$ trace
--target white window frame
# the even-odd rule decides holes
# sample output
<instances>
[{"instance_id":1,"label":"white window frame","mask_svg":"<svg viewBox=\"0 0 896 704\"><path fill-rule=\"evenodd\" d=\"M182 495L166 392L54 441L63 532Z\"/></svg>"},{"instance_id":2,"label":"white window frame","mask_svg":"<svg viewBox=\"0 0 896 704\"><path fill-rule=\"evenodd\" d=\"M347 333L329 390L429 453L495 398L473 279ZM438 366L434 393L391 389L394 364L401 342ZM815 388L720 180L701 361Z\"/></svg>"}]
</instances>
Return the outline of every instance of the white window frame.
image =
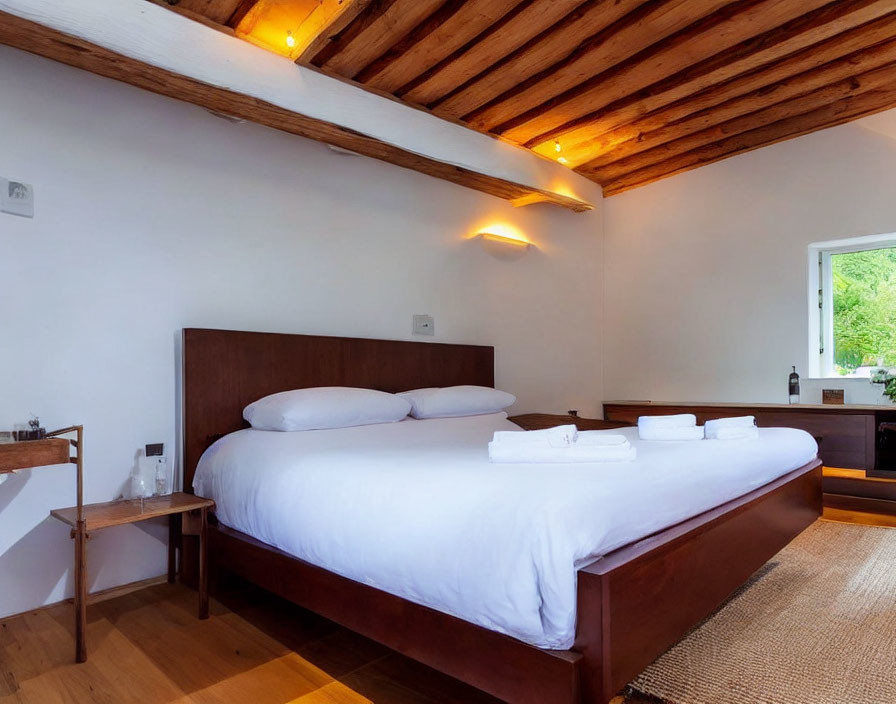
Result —
<instances>
[{"instance_id":1,"label":"white window frame","mask_svg":"<svg viewBox=\"0 0 896 704\"><path fill-rule=\"evenodd\" d=\"M874 235L811 243L808 248L809 356L809 378L848 378L837 373L834 367L833 342L833 301L831 259L831 255L888 248L896 248L896 233Z\"/></svg>"}]
</instances>

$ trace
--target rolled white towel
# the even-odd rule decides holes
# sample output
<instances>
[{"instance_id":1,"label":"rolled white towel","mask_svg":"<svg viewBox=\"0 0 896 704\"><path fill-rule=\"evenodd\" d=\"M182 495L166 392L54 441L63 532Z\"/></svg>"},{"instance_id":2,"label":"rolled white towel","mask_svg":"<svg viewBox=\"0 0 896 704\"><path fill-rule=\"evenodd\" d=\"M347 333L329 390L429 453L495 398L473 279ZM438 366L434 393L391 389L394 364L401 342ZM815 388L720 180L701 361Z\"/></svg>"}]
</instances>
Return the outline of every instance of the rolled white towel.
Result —
<instances>
[{"instance_id":1,"label":"rolled white towel","mask_svg":"<svg viewBox=\"0 0 896 704\"><path fill-rule=\"evenodd\" d=\"M692 427L696 426L696 416L693 414L676 414L673 415L642 416L638 418L638 428L669 428Z\"/></svg>"},{"instance_id":2,"label":"rolled white towel","mask_svg":"<svg viewBox=\"0 0 896 704\"><path fill-rule=\"evenodd\" d=\"M728 440L751 439L759 439L759 429L754 426L747 426L745 427L728 427L716 428L711 437L707 429L706 439Z\"/></svg>"},{"instance_id":3,"label":"rolled white towel","mask_svg":"<svg viewBox=\"0 0 896 704\"><path fill-rule=\"evenodd\" d=\"M579 431L576 439L573 445L578 447L585 446L609 446L628 445L630 444L626 437L621 434L598 430L592 430L588 431Z\"/></svg>"},{"instance_id":4,"label":"rolled white towel","mask_svg":"<svg viewBox=\"0 0 896 704\"><path fill-rule=\"evenodd\" d=\"M748 428L756 426L755 416L749 416L731 417L708 420L705 422L706 436L708 437L720 428L728 428L732 427L741 428Z\"/></svg>"},{"instance_id":5,"label":"rolled white towel","mask_svg":"<svg viewBox=\"0 0 896 704\"><path fill-rule=\"evenodd\" d=\"M641 440L654 441L679 441L700 440L704 439L704 426L661 428L641 428L639 425L639 436Z\"/></svg>"},{"instance_id":6,"label":"rolled white towel","mask_svg":"<svg viewBox=\"0 0 896 704\"><path fill-rule=\"evenodd\" d=\"M489 445L489 460L494 463L547 463L551 464L576 463L630 462L636 458L636 449L629 443L617 445L600 445L572 446L564 448L553 448L538 444L518 445L492 441Z\"/></svg>"},{"instance_id":7,"label":"rolled white towel","mask_svg":"<svg viewBox=\"0 0 896 704\"><path fill-rule=\"evenodd\" d=\"M577 426L569 424L546 429L531 431L495 431L492 442L504 444L519 445L542 445L550 447L567 447L575 442L578 434Z\"/></svg>"}]
</instances>

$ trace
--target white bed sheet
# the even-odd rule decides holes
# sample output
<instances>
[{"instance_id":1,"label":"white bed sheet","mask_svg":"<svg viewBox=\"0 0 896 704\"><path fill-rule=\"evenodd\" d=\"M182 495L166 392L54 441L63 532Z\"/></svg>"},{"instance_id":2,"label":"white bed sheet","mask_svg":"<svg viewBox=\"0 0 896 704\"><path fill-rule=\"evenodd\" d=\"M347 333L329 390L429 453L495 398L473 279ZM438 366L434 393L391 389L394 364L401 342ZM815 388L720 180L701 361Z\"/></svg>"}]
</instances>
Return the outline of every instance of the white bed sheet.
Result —
<instances>
[{"instance_id":1,"label":"white bed sheet","mask_svg":"<svg viewBox=\"0 0 896 704\"><path fill-rule=\"evenodd\" d=\"M218 440L201 458L193 483L198 494L214 499L221 523L336 573L544 648L567 649L575 639L576 569L606 553L742 495L814 459L818 449L810 434L794 429L761 429L759 440L659 442L639 441L637 428L621 429L639 454L635 462L567 465L490 464L486 447L494 431L518 429L503 413L485 416L424 420L332 430L293 432L241 430Z\"/></svg>"}]
</instances>

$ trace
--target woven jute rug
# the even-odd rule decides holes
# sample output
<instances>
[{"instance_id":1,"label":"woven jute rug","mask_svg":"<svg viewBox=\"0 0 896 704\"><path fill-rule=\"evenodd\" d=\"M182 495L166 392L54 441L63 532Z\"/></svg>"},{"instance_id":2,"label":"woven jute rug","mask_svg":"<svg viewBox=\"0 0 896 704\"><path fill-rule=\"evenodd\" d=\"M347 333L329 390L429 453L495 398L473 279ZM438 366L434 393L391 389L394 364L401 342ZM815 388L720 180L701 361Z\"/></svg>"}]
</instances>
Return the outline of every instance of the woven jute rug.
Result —
<instances>
[{"instance_id":1,"label":"woven jute rug","mask_svg":"<svg viewBox=\"0 0 896 704\"><path fill-rule=\"evenodd\" d=\"M896 529L817 521L772 560L722 608L648 668L631 684L624 701L680 704L896 704Z\"/></svg>"}]
</instances>

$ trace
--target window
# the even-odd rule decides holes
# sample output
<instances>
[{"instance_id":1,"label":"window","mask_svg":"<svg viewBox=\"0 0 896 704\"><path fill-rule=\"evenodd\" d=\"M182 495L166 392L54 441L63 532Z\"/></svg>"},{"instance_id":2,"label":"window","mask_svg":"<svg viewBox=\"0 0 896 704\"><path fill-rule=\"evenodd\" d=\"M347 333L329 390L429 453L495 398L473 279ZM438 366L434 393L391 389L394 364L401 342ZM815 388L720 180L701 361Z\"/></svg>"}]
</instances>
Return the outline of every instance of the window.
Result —
<instances>
[{"instance_id":1,"label":"window","mask_svg":"<svg viewBox=\"0 0 896 704\"><path fill-rule=\"evenodd\" d=\"M869 377L873 368L896 367L896 235L880 235L810 245L810 362L810 376L823 377L849 376L854 377Z\"/></svg>"}]
</instances>

